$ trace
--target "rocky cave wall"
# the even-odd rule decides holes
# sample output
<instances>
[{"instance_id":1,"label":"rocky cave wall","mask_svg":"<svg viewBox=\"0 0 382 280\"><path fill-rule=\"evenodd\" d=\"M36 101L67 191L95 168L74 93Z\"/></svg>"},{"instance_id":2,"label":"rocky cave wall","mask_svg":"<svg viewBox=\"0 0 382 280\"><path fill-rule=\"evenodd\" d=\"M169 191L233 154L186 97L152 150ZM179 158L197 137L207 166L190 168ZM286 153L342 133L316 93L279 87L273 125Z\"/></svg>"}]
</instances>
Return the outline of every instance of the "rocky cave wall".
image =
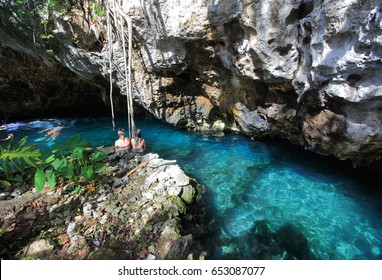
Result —
<instances>
[{"instance_id":1,"label":"rocky cave wall","mask_svg":"<svg viewBox=\"0 0 382 280\"><path fill-rule=\"evenodd\" d=\"M133 88L134 100L159 119L175 125L197 130L229 130L240 131L251 136L279 136L315 152L326 155L334 155L341 159L351 159L355 164L364 165L380 160L382 152L381 138L382 96L381 86L382 28L382 4L376 0L352 0L336 1L314 0L188 0L132 0L120 2L125 12L133 19ZM31 48L22 40L15 39L15 32L9 31L9 24L18 25L4 19L2 10L1 32L8 37L0 36L2 52L7 51L17 52L21 62L27 56L39 61L40 68L57 69L45 80L57 88L57 76L61 77L62 95L71 90L69 81L74 79L73 85L88 85L92 90L85 87L87 94L71 94L74 100L87 102L94 95L103 102L108 103L107 90L108 70L106 66L107 49L110 45L105 38L104 20L87 25L73 15L55 15L51 29L58 40L51 48L55 51L51 56L31 54ZM124 93L123 66L123 48L116 39L111 45L114 52L113 84ZM2 66L1 102L13 92L4 86L7 73L21 70L4 70ZM38 82L25 83L26 92L38 97L37 90L31 90ZM13 84L22 84L13 76ZM122 107L123 100L118 100L116 104ZM26 70L29 62L24 64Z\"/></svg>"},{"instance_id":2,"label":"rocky cave wall","mask_svg":"<svg viewBox=\"0 0 382 280\"><path fill-rule=\"evenodd\" d=\"M99 52L101 43L93 33L89 32L89 26L79 10L74 8L66 14L51 10L46 10L43 15L37 15L37 8L32 9L26 4L22 5L12 0L0 0L0 122L48 116L103 113L109 112L110 105L108 96L109 82L103 75L104 59L103 55ZM116 95L116 109L120 111L123 107L123 99ZM51 34L52 38L47 39L46 36ZM120 91L115 87L116 92ZM44 26L43 21L47 21Z\"/></svg>"},{"instance_id":3,"label":"rocky cave wall","mask_svg":"<svg viewBox=\"0 0 382 280\"><path fill-rule=\"evenodd\" d=\"M302 0L218 0L204 1L154 0L150 1L130 1L130 13L133 17L136 43L134 62L136 89L136 97L142 105L157 117L175 125L185 126L195 129L227 129L239 130L251 136L280 136L321 154L334 155L341 159L350 159L356 164L367 164L381 158L381 135L382 99L381 95L382 5L379 1L346 0L342 1Z\"/></svg>"}]
</instances>

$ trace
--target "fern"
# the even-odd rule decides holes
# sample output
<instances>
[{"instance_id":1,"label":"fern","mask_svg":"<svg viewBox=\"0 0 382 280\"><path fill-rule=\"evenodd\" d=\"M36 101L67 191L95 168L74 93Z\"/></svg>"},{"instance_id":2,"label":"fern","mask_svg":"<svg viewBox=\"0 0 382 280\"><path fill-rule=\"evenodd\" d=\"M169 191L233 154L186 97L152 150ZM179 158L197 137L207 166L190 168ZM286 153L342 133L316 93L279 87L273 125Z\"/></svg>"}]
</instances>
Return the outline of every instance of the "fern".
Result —
<instances>
[{"instance_id":1,"label":"fern","mask_svg":"<svg viewBox=\"0 0 382 280\"><path fill-rule=\"evenodd\" d=\"M27 136L20 140L17 144L13 140L8 142L10 143L4 148L0 145L0 163L4 163L4 168L0 168L0 170L5 170L8 179L12 179L12 173L13 169L17 169L19 172L24 173L26 166L32 167L36 167L35 162L39 161L41 156L40 150L35 148L35 145L26 145L27 140Z\"/></svg>"}]
</instances>

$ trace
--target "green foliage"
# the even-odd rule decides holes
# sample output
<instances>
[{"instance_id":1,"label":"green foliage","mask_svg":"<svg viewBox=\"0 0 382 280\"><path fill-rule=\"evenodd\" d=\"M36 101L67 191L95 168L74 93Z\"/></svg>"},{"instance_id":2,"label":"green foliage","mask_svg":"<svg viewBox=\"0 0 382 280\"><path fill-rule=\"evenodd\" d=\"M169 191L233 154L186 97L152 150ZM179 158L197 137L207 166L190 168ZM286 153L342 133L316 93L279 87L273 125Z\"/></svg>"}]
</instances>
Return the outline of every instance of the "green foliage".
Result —
<instances>
[{"instance_id":1,"label":"green foliage","mask_svg":"<svg viewBox=\"0 0 382 280\"><path fill-rule=\"evenodd\" d=\"M35 34L37 34L37 38L42 40L37 40L37 43L46 45L45 46L47 54L52 55L54 54L54 48L58 43L59 38L55 38L52 32L55 25L55 17L59 14L61 15L69 13L75 9L82 12L82 16L87 18L85 19L89 24L92 18L98 20L106 15L106 12L104 8L104 2L100 0L72 1L64 0L16 0L15 5L19 19L27 26L33 26L34 33L33 36L35 42ZM77 47L80 43L78 38L73 38L75 44ZM53 39L57 40L56 45L53 45L54 41Z\"/></svg>"},{"instance_id":2,"label":"green foliage","mask_svg":"<svg viewBox=\"0 0 382 280\"><path fill-rule=\"evenodd\" d=\"M0 188L3 188L11 186L10 182L6 180L0 180Z\"/></svg>"},{"instance_id":3,"label":"green foliage","mask_svg":"<svg viewBox=\"0 0 382 280\"><path fill-rule=\"evenodd\" d=\"M35 178L35 186L37 191L40 192L43 188L46 182L48 182L50 187L54 187L56 183L56 179L60 177L70 180L76 184L76 194L80 191L82 185L86 184L97 178L98 175L105 170L105 166L103 162L108 156L102 151L91 149L89 141L81 140L79 135L77 134L68 139L66 142L54 146L51 155L44 160L42 162L40 167L36 169Z\"/></svg>"},{"instance_id":4,"label":"green foliage","mask_svg":"<svg viewBox=\"0 0 382 280\"><path fill-rule=\"evenodd\" d=\"M41 192L41 191L43 188L46 180L46 176L43 170L37 168L36 171L34 179L35 187L37 191L37 192Z\"/></svg>"},{"instance_id":5,"label":"green foliage","mask_svg":"<svg viewBox=\"0 0 382 280\"><path fill-rule=\"evenodd\" d=\"M57 2L53 0L48 0L45 5L49 8L50 8L54 9L57 5Z\"/></svg>"},{"instance_id":6,"label":"green foliage","mask_svg":"<svg viewBox=\"0 0 382 280\"><path fill-rule=\"evenodd\" d=\"M35 167L34 184L37 191L41 192L47 182L52 189L54 187L58 178L62 178L73 181L77 186L76 193L80 191L82 185L86 184L97 178L98 175L106 170L105 166L103 162L108 156L102 151L91 149L89 141L81 140L78 134L69 138L66 142L54 146L52 153L44 159L41 159L42 156L40 150L35 148L35 145L26 145L27 137L22 138L18 143L11 139L6 147L0 146L0 175L3 174L5 178L0 180L0 187L10 187L10 180L17 181L22 181L26 168Z\"/></svg>"},{"instance_id":7,"label":"green foliage","mask_svg":"<svg viewBox=\"0 0 382 280\"><path fill-rule=\"evenodd\" d=\"M106 14L105 10L102 9L101 5L96 1L94 1L93 4L90 5L90 8L93 13L94 14L100 17L104 17Z\"/></svg>"},{"instance_id":8,"label":"green foliage","mask_svg":"<svg viewBox=\"0 0 382 280\"><path fill-rule=\"evenodd\" d=\"M6 147L0 146L0 174L5 173L7 180L1 180L0 183L1 186L9 186L9 181L12 180L21 181L26 168L29 167L36 167L36 162L40 161L41 154L40 150L35 148L36 145L26 145L27 139L29 137L25 136L17 144L12 137ZM13 175L14 171L18 171L21 175Z\"/></svg>"},{"instance_id":9,"label":"green foliage","mask_svg":"<svg viewBox=\"0 0 382 280\"><path fill-rule=\"evenodd\" d=\"M46 40L50 40L54 38L54 35L52 34L46 34L48 35L41 34L40 37L41 39Z\"/></svg>"}]
</instances>

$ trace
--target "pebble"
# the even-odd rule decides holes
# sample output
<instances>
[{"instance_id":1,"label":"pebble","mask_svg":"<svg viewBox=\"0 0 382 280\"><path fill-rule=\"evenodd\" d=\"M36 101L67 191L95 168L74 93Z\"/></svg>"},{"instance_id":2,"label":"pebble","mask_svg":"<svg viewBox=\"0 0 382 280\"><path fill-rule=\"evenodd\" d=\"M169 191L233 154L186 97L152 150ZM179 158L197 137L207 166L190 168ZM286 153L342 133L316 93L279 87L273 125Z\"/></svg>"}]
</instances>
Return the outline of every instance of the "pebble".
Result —
<instances>
[{"instance_id":1,"label":"pebble","mask_svg":"<svg viewBox=\"0 0 382 280\"><path fill-rule=\"evenodd\" d=\"M86 202L83 206L83 215L87 217L90 217L92 213L92 205L88 202Z\"/></svg>"},{"instance_id":2,"label":"pebble","mask_svg":"<svg viewBox=\"0 0 382 280\"><path fill-rule=\"evenodd\" d=\"M112 215L116 217L117 217L120 211L121 211L121 207L119 207L115 208L112 212Z\"/></svg>"},{"instance_id":3,"label":"pebble","mask_svg":"<svg viewBox=\"0 0 382 280\"><path fill-rule=\"evenodd\" d=\"M108 219L108 215L104 214L106 215L103 215L100 222L101 224L105 224L106 223Z\"/></svg>"},{"instance_id":4,"label":"pebble","mask_svg":"<svg viewBox=\"0 0 382 280\"><path fill-rule=\"evenodd\" d=\"M71 244L69 248L68 249L69 252L74 252L82 248L86 245L87 241L86 240L83 236L79 235L74 235L70 240Z\"/></svg>"},{"instance_id":5,"label":"pebble","mask_svg":"<svg viewBox=\"0 0 382 280\"><path fill-rule=\"evenodd\" d=\"M94 247L99 248L102 246L102 242L98 240L91 240L90 239L89 244Z\"/></svg>"},{"instance_id":6,"label":"pebble","mask_svg":"<svg viewBox=\"0 0 382 280\"><path fill-rule=\"evenodd\" d=\"M153 254L155 251L155 246L153 245L151 245L148 247L148 251Z\"/></svg>"},{"instance_id":7,"label":"pebble","mask_svg":"<svg viewBox=\"0 0 382 280\"><path fill-rule=\"evenodd\" d=\"M155 260L156 258L156 256L152 254L148 254L147 259L148 260Z\"/></svg>"},{"instance_id":8,"label":"pebble","mask_svg":"<svg viewBox=\"0 0 382 280\"><path fill-rule=\"evenodd\" d=\"M134 213L131 213L131 217L136 220L140 218L142 216L138 213L136 212L132 212Z\"/></svg>"},{"instance_id":9,"label":"pebble","mask_svg":"<svg viewBox=\"0 0 382 280\"><path fill-rule=\"evenodd\" d=\"M116 178L115 177L114 182L112 187L115 188L122 186L123 182L122 179L118 178Z\"/></svg>"},{"instance_id":10,"label":"pebble","mask_svg":"<svg viewBox=\"0 0 382 280\"><path fill-rule=\"evenodd\" d=\"M154 196L155 195L151 192L144 192L146 193L142 193L142 196L146 198L148 200L153 200Z\"/></svg>"},{"instance_id":11,"label":"pebble","mask_svg":"<svg viewBox=\"0 0 382 280\"><path fill-rule=\"evenodd\" d=\"M16 198L14 197L18 197L21 196L23 192L22 191L21 189L15 189L10 195L10 196Z\"/></svg>"},{"instance_id":12,"label":"pebble","mask_svg":"<svg viewBox=\"0 0 382 280\"><path fill-rule=\"evenodd\" d=\"M77 223L73 222L69 224L66 233L67 231L67 235L70 237L74 236L74 235L76 228L76 224Z\"/></svg>"},{"instance_id":13,"label":"pebble","mask_svg":"<svg viewBox=\"0 0 382 280\"><path fill-rule=\"evenodd\" d=\"M154 208L152 207L148 207L146 210L148 214L152 214L154 212Z\"/></svg>"},{"instance_id":14,"label":"pebble","mask_svg":"<svg viewBox=\"0 0 382 280\"><path fill-rule=\"evenodd\" d=\"M7 196L10 196L10 193L8 192L3 192L5 193L0 193L0 201L5 200L9 197Z\"/></svg>"},{"instance_id":15,"label":"pebble","mask_svg":"<svg viewBox=\"0 0 382 280\"><path fill-rule=\"evenodd\" d=\"M28 256L37 256L48 252L52 250L55 247L52 245L50 245L48 241L44 239L41 239L34 242L29 246L25 255Z\"/></svg>"},{"instance_id":16,"label":"pebble","mask_svg":"<svg viewBox=\"0 0 382 280\"><path fill-rule=\"evenodd\" d=\"M94 210L93 209L92 214L93 218L97 219L98 218L100 217L100 213Z\"/></svg>"},{"instance_id":17,"label":"pebble","mask_svg":"<svg viewBox=\"0 0 382 280\"><path fill-rule=\"evenodd\" d=\"M97 202L99 202L106 201L107 197L106 195L104 195L100 196L97 200Z\"/></svg>"}]
</instances>

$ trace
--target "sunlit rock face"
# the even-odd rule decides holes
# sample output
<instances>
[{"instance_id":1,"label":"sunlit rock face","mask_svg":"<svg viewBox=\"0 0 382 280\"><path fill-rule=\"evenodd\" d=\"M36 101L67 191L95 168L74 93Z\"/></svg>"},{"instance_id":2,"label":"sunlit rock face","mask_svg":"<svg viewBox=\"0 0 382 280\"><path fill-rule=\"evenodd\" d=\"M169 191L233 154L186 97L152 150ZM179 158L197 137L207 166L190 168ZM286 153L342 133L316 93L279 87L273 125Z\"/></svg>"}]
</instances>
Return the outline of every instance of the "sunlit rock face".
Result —
<instances>
[{"instance_id":1,"label":"sunlit rock face","mask_svg":"<svg viewBox=\"0 0 382 280\"><path fill-rule=\"evenodd\" d=\"M382 5L380 1L348 0L341 1L301 0L216 0L206 1L155 0L149 1L132 1L128 8L132 16L137 40L134 59L135 98L157 117L173 124L198 129L209 127L217 120L222 120L228 128L238 129L252 136L269 135L283 137L321 154L333 154L342 159L350 158L355 164L364 164L380 158L381 148L382 85L381 81L382 33Z\"/></svg>"},{"instance_id":2,"label":"sunlit rock face","mask_svg":"<svg viewBox=\"0 0 382 280\"><path fill-rule=\"evenodd\" d=\"M159 119L175 125L203 131L220 127L242 132L251 136L279 136L313 151L326 155L335 155L341 159L350 159L356 164L367 164L381 158L382 96L382 4L376 0L345 0L341 1L307 0L188 0L125 0L121 2L123 11L133 19L133 90L134 100ZM124 62L123 47L119 41L108 42L103 21L87 24L73 14L64 16L56 15L55 26L51 28L58 42L54 47L54 61L64 66L72 76L95 83L99 89L98 99L108 104L108 48L112 47L114 55L113 86L125 95ZM12 48L10 42L1 37L2 47ZM125 107L120 101L116 101L114 106ZM27 53L25 44L20 52Z\"/></svg>"}]
</instances>

